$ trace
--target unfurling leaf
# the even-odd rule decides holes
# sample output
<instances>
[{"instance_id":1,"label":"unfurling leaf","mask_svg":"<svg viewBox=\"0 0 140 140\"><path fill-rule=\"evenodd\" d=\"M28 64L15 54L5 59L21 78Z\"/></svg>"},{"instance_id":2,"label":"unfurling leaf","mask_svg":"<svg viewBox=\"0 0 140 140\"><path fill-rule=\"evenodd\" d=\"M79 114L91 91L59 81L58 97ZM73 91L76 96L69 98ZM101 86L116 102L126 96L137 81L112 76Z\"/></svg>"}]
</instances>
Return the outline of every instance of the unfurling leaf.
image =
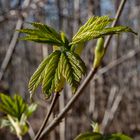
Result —
<instances>
[{"instance_id":1,"label":"unfurling leaf","mask_svg":"<svg viewBox=\"0 0 140 140\"><path fill-rule=\"evenodd\" d=\"M60 32L62 33L59 35L61 35L61 39L64 44L64 46L68 48L69 49L70 49L69 42L67 38L65 33L64 32Z\"/></svg>"},{"instance_id":2,"label":"unfurling leaf","mask_svg":"<svg viewBox=\"0 0 140 140\"><path fill-rule=\"evenodd\" d=\"M40 84L42 85L42 89L44 93L46 93L48 97L50 96L52 92L59 92L63 89L65 81L65 80L71 85L73 92L75 92L79 84L82 77L82 75L84 75L86 71L86 67L84 63L80 57L76 54L74 52L66 51L61 52L61 50L57 50L54 52L40 64L39 68L37 69L31 78L30 82L29 83L29 89L31 93L35 91L35 90L39 85Z\"/></svg>"},{"instance_id":3,"label":"unfurling leaf","mask_svg":"<svg viewBox=\"0 0 140 140\"><path fill-rule=\"evenodd\" d=\"M76 137L74 140L131 140L133 139L123 134L116 134L106 135L108 136L104 135L100 134L101 133L89 132L85 132L87 133L83 133Z\"/></svg>"},{"instance_id":4,"label":"unfurling leaf","mask_svg":"<svg viewBox=\"0 0 140 140\"><path fill-rule=\"evenodd\" d=\"M58 69L59 61L61 53L60 51L54 51L56 52L52 53L52 56L49 62L48 63L46 69L45 67L44 75L42 83L42 88L44 93L47 93L48 96L50 96L52 92L53 92L55 88L55 84L54 81L56 76L54 75L58 74L58 77L60 77L60 73L56 73L57 67ZM58 90L57 92L59 92Z\"/></svg>"},{"instance_id":5,"label":"unfurling leaf","mask_svg":"<svg viewBox=\"0 0 140 140\"><path fill-rule=\"evenodd\" d=\"M92 126L94 134L95 133L100 133L100 128L98 123L92 122L91 126Z\"/></svg>"},{"instance_id":6,"label":"unfurling leaf","mask_svg":"<svg viewBox=\"0 0 140 140\"><path fill-rule=\"evenodd\" d=\"M63 73L62 73L64 78L65 78L67 82L71 85L73 93L75 93L75 92L77 89L81 80L83 74L84 76L86 72L86 67L84 63L78 55L73 52L63 52L62 55L62 61Z\"/></svg>"},{"instance_id":7,"label":"unfurling leaf","mask_svg":"<svg viewBox=\"0 0 140 140\"><path fill-rule=\"evenodd\" d=\"M94 69L99 67L101 63L105 52L104 43L104 38L99 38L97 42L97 44L95 48L95 52L94 50L95 54L94 58L93 67Z\"/></svg>"},{"instance_id":8,"label":"unfurling leaf","mask_svg":"<svg viewBox=\"0 0 140 140\"><path fill-rule=\"evenodd\" d=\"M112 134L108 136L104 136L104 140L134 140L128 136L123 134L118 134L120 133L116 134L118 133L114 134Z\"/></svg>"},{"instance_id":9,"label":"unfurling leaf","mask_svg":"<svg viewBox=\"0 0 140 140\"><path fill-rule=\"evenodd\" d=\"M34 92L42 81L44 77L45 72L45 68L46 69L51 58L58 53L59 53L59 51L55 51L55 52L49 55L48 57L43 60L39 66L30 79L29 83L28 88L31 94L35 93Z\"/></svg>"},{"instance_id":10,"label":"unfurling leaf","mask_svg":"<svg viewBox=\"0 0 140 140\"><path fill-rule=\"evenodd\" d=\"M79 55L81 55L82 51L84 50L85 44L86 43L79 43L78 45L77 43L75 47L74 45L74 52Z\"/></svg>"},{"instance_id":11,"label":"unfurling leaf","mask_svg":"<svg viewBox=\"0 0 140 140\"><path fill-rule=\"evenodd\" d=\"M74 139L75 140L104 140L104 138L100 133L96 133L92 132L91 133L89 132L81 134Z\"/></svg>"},{"instance_id":12,"label":"unfurling leaf","mask_svg":"<svg viewBox=\"0 0 140 140\"><path fill-rule=\"evenodd\" d=\"M25 113L25 115L28 117L26 118L30 117L37 108L37 104L33 103L34 104L29 105Z\"/></svg>"},{"instance_id":13,"label":"unfurling leaf","mask_svg":"<svg viewBox=\"0 0 140 140\"><path fill-rule=\"evenodd\" d=\"M0 128L9 127L10 125L9 119L8 121L6 118L2 118L4 119L0 119Z\"/></svg>"},{"instance_id":14,"label":"unfurling leaf","mask_svg":"<svg viewBox=\"0 0 140 140\"><path fill-rule=\"evenodd\" d=\"M92 17L81 27L80 28L76 34L72 39L71 45L74 45L85 42L89 40L99 38L105 36L105 35L116 34L123 32L131 32L135 34L136 34L131 28L124 26L111 27L105 28L105 27L111 23L114 19L112 19L107 16L103 16L101 17Z\"/></svg>"},{"instance_id":15,"label":"unfurling leaf","mask_svg":"<svg viewBox=\"0 0 140 140\"><path fill-rule=\"evenodd\" d=\"M35 28L33 29L24 29L18 30L19 32L27 34L26 35L26 36L19 38L22 40L27 40L36 42L41 43L45 43L53 45L61 46L65 46L63 45L65 44L61 38L61 35L58 33L52 28L47 25L40 23L32 22L34 23L29 23ZM66 36L65 37L66 39Z\"/></svg>"},{"instance_id":16,"label":"unfurling leaf","mask_svg":"<svg viewBox=\"0 0 140 140\"><path fill-rule=\"evenodd\" d=\"M27 119L31 116L34 111L36 110L37 106L36 104L31 104L30 106L26 103L24 101L21 96L17 95L13 95L15 96L12 98L11 97L1 93L0 96L1 101L0 105L0 109L6 116L4 118L0 120L0 128L5 127L9 128L11 132L15 134L19 137L24 134L27 133L28 129Z\"/></svg>"},{"instance_id":17,"label":"unfurling leaf","mask_svg":"<svg viewBox=\"0 0 140 140\"><path fill-rule=\"evenodd\" d=\"M26 109L27 109L27 105L23 100L21 96L15 95L12 99L11 97L1 93L0 96L1 101L0 106L0 110L6 114L8 114L19 119L20 121L21 116Z\"/></svg>"}]
</instances>

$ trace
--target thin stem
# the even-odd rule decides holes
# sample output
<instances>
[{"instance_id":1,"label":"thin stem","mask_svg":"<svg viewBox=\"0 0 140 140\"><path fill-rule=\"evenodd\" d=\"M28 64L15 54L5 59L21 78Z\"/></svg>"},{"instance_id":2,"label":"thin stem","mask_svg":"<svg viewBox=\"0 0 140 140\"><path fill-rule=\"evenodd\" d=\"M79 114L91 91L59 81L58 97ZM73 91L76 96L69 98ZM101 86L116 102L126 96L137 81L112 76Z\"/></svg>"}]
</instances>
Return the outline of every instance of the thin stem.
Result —
<instances>
[{"instance_id":1,"label":"thin stem","mask_svg":"<svg viewBox=\"0 0 140 140\"><path fill-rule=\"evenodd\" d=\"M58 91L57 93L55 93L52 101L48 112L41 126L34 139L34 140L38 140L40 137L40 136L46 125L52 112L57 100L59 96L59 95Z\"/></svg>"},{"instance_id":2,"label":"thin stem","mask_svg":"<svg viewBox=\"0 0 140 140\"><path fill-rule=\"evenodd\" d=\"M34 139L35 135L34 131L30 123L30 122L27 121L28 127L29 125L29 129L28 133L31 139L32 140Z\"/></svg>"},{"instance_id":3,"label":"thin stem","mask_svg":"<svg viewBox=\"0 0 140 140\"><path fill-rule=\"evenodd\" d=\"M124 7L126 2L126 0L123 0L121 1L115 16L115 19L112 24L111 27L115 27L118 21ZM105 42L104 47L107 51L107 49L108 47L111 39L112 37L112 35L108 36Z\"/></svg>"},{"instance_id":4,"label":"thin stem","mask_svg":"<svg viewBox=\"0 0 140 140\"><path fill-rule=\"evenodd\" d=\"M48 134L58 123L59 125L59 123L61 120L65 115L71 108L75 102L76 102L78 98L81 94L82 92L88 84L92 78L93 78L97 71L97 69L94 69L92 68L88 75L82 84L77 91L70 100L62 111L57 117L58 118L55 118L51 124L42 132L41 137L45 134L47 133Z\"/></svg>"},{"instance_id":5,"label":"thin stem","mask_svg":"<svg viewBox=\"0 0 140 140\"><path fill-rule=\"evenodd\" d=\"M40 137L43 137L44 135L49 133L58 123L59 125L59 123L64 116L65 118L65 115L71 108L75 102L81 94L82 92L88 84L92 78L93 78L97 71L97 69L91 69L91 70L86 78L75 94L70 100L62 111L62 113L61 111L58 115L49 125L42 133ZM114 27L115 26L120 16L126 1L127 0L122 0L120 4L115 17L117 19L113 22L112 27ZM107 49L110 41L111 40L111 36L109 36L105 42L105 46L104 44L105 49Z\"/></svg>"},{"instance_id":6,"label":"thin stem","mask_svg":"<svg viewBox=\"0 0 140 140\"><path fill-rule=\"evenodd\" d=\"M22 140L22 136L18 136L19 140Z\"/></svg>"}]
</instances>

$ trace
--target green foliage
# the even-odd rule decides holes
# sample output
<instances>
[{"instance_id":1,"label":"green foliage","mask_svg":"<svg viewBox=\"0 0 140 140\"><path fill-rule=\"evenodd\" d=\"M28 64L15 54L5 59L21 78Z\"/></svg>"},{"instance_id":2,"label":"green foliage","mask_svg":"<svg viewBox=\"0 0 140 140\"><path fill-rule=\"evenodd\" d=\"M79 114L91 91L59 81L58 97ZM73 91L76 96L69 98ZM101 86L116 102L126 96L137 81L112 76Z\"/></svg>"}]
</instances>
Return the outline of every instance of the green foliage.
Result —
<instances>
[{"instance_id":1,"label":"green foliage","mask_svg":"<svg viewBox=\"0 0 140 140\"><path fill-rule=\"evenodd\" d=\"M35 93L34 92L40 84L42 85L42 89L44 93L46 93L48 97L50 96L52 92L59 92L63 89L65 81L66 80L72 87L73 92L75 92L79 84L82 77L82 75L84 75L86 71L86 68L84 63L78 55L73 52L69 51L65 51L61 52L60 50L56 50L56 51L52 53L49 57L43 60L43 61L35 72L31 78L29 82L29 89L31 93Z\"/></svg>"},{"instance_id":2,"label":"green foliage","mask_svg":"<svg viewBox=\"0 0 140 140\"><path fill-rule=\"evenodd\" d=\"M111 134L113 135L106 136L104 140L131 140L133 139L123 134L117 133L119 134Z\"/></svg>"},{"instance_id":3,"label":"green foliage","mask_svg":"<svg viewBox=\"0 0 140 140\"><path fill-rule=\"evenodd\" d=\"M131 138L123 134L117 133L116 134L104 135L100 133L100 129L98 123L91 122L93 123L91 125L93 129L93 132L88 132L82 133L75 138L74 140L133 140Z\"/></svg>"},{"instance_id":4,"label":"green foliage","mask_svg":"<svg viewBox=\"0 0 140 140\"><path fill-rule=\"evenodd\" d=\"M72 86L72 91L75 92L78 87L80 81L82 77L82 75L85 75L86 71L86 67L84 62L82 60L76 53L72 52L64 52L62 55L62 66L63 68L62 73L67 82Z\"/></svg>"},{"instance_id":5,"label":"green foliage","mask_svg":"<svg viewBox=\"0 0 140 140\"><path fill-rule=\"evenodd\" d=\"M67 48L69 43L67 38L65 34L63 33L60 34L58 33L52 28L47 25L40 23L32 22L34 23L29 23L35 28L33 29L28 29L30 28L18 30L19 32L27 34L26 36L20 38L21 40L25 40L32 41L40 43L45 43L53 45L62 46L67 46Z\"/></svg>"},{"instance_id":6,"label":"green foliage","mask_svg":"<svg viewBox=\"0 0 140 140\"><path fill-rule=\"evenodd\" d=\"M25 103L21 96L17 95L13 95L15 96L12 98L11 97L1 93L0 96L1 101L0 106L0 111L7 115L5 117L0 119L0 127L3 128L3 127L7 127L14 133L18 136L24 135L28 130L28 127L27 120L32 114L35 110L36 110L37 106L36 104L27 105L29 104Z\"/></svg>"},{"instance_id":7,"label":"green foliage","mask_svg":"<svg viewBox=\"0 0 140 140\"><path fill-rule=\"evenodd\" d=\"M74 139L75 140L131 140L133 139L123 134L113 134L106 136L101 135L103 134L93 132L89 133L91 132L88 132L81 134Z\"/></svg>"},{"instance_id":8,"label":"green foliage","mask_svg":"<svg viewBox=\"0 0 140 140\"><path fill-rule=\"evenodd\" d=\"M100 132L100 128L98 123L92 122L91 127L92 125L93 131L94 132L99 133Z\"/></svg>"},{"instance_id":9,"label":"green foliage","mask_svg":"<svg viewBox=\"0 0 140 140\"><path fill-rule=\"evenodd\" d=\"M99 42L97 42L97 45L95 50L95 54L94 67L99 67L104 55L104 52L103 47L104 41L101 42L103 43L98 43L103 39L102 37L106 35L115 34L117 34L123 32L131 32L135 33L129 28L124 26L110 27L111 28L107 27L114 19L112 19L107 16L104 16L100 17L92 17L83 25L72 39L72 41L70 44L64 32L59 33L57 32L52 28L47 25L40 23L35 23L37 22L30 23L33 27L33 29L27 28L29 29L22 29L18 31L27 35L21 38L23 40L27 40L42 43L47 43L53 45L55 51L46 58L44 59L35 72L31 78L29 82L29 90L31 94L31 97L39 85L42 85L42 91L49 97L52 93L53 92L59 92L63 89L65 81L66 81L71 85L73 93L74 92L75 92L79 85L81 79L83 75L85 75L86 68L84 63L81 58L76 54L80 54L83 47L84 42L90 40L90 39L101 38ZM77 47L77 49L74 48Z\"/></svg>"},{"instance_id":10,"label":"green foliage","mask_svg":"<svg viewBox=\"0 0 140 140\"><path fill-rule=\"evenodd\" d=\"M72 39L71 45L75 45L80 43L85 42L89 40L98 38L102 37L106 35L117 34L123 32L131 32L136 34L133 30L128 27L124 26L110 27L106 28L106 26L110 24L114 19L112 19L107 16L104 16L100 17L92 17L81 27L80 28L76 34Z\"/></svg>"},{"instance_id":11,"label":"green foliage","mask_svg":"<svg viewBox=\"0 0 140 140\"><path fill-rule=\"evenodd\" d=\"M95 132L89 133L91 132L87 132L83 134L81 134L74 139L75 140L103 140L103 136L99 133L93 133Z\"/></svg>"},{"instance_id":12,"label":"green foliage","mask_svg":"<svg viewBox=\"0 0 140 140\"><path fill-rule=\"evenodd\" d=\"M94 53L96 55L94 57L93 68L98 68L99 67L101 63L105 53L104 42L104 38L99 38L96 45Z\"/></svg>"},{"instance_id":13,"label":"green foliage","mask_svg":"<svg viewBox=\"0 0 140 140\"><path fill-rule=\"evenodd\" d=\"M60 34L58 33L52 28L46 25L39 23L29 23L35 28L33 29L25 29L19 30L19 32L27 34L26 36L21 38L23 40L35 41L35 42L52 44L56 48L57 46L57 50L55 51L46 58L44 59L35 72L31 78L29 82L29 90L31 94L31 97L39 85L42 85L42 91L47 94L48 98L50 96L52 92L59 92L63 89L65 81L66 81L71 85L73 93L74 92L75 92L79 84L82 77L85 73L86 72L86 68L84 63L78 55L71 51L70 52L70 47L69 42L65 34L66 33L61 32ZM60 47L59 51L58 47Z\"/></svg>"}]
</instances>

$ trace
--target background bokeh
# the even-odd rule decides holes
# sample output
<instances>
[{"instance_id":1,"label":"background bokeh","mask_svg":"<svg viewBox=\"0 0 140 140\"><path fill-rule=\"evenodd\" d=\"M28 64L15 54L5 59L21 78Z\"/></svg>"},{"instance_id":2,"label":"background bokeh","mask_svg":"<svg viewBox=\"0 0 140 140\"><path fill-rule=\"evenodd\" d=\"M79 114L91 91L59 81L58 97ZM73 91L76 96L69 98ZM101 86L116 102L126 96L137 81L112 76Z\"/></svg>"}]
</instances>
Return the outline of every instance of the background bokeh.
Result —
<instances>
[{"instance_id":1,"label":"background bokeh","mask_svg":"<svg viewBox=\"0 0 140 140\"><path fill-rule=\"evenodd\" d=\"M131 136L136 140L140 140L140 71L140 37L129 33L124 33L120 35L115 35L112 39L105 58L103 61L100 72L97 75L96 79L91 81L80 98L59 125L50 134L46 139L53 140L71 140L79 133L92 130L90 125L92 121L98 122L101 126L103 133L122 132ZM70 40L81 25L85 23L88 18L94 15L98 16L105 15L109 15L110 17L114 17L119 4L121 0L0 0L0 77L0 91L11 96L16 93L21 95L25 100L29 101L28 83L29 79L43 58L52 52L52 46L23 41L16 41L18 34L14 29L30 26L26 23L32 21L45 23L53 27L59 31L65 31ZM129 26L136 32L140 33L140 0L127 0L118 24ZM37 132L49 107L51 99L45 101L39 88L35 96L35 100L39 105L38 110L34 114L30 120L33 129ZM82 54L82 57L89 71L92 65L93 59L93 52L96 40L85 44L85 48ZM52 115L50 121L55 117L60 110L61 111L72 95L69 86L66 86ZM0 140L16 140L17 138L9 133L6 129L0 129ZM11 56L8 65L5 65L4 61L5 55ZM23 139L28 140L30 136L26 135ZM4 72L2 68L6 68ZM18 35L22 37L22 34Z\"/></svg>"}]
</instances>

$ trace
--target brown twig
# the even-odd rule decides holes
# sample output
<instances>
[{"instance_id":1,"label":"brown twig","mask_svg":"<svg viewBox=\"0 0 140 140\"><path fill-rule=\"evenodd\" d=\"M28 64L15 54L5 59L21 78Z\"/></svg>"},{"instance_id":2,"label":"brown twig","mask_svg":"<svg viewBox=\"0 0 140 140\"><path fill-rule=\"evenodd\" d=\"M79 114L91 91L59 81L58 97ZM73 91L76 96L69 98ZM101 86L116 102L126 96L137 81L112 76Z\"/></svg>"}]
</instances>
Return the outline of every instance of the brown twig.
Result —
<instances>
[{"instance_id":1,"label":"brown twig","mask_svg":"<svg viewBox=\"0 0 140 140\"><path fill-rule=\"evenodd\" d=\"M103 134L105 130L108 124L108 123L112 121L116 113L120 103L122 100L122 99L124 92L125 94L124 89L120 91L116 96L116 97L112 103L112 107L111 105L109 109L108 107L107 110L105 112L104 118L103 118L101 127L101 131Z\"/></svg>"},{"instance_id":2,"label":"brown twig","mask_svg":"<svg viewBox=\"0 0 140 140\"><path fill-rule=\"evenodd\" d=\"M111 26L112 27L116 26L117 23L121 14L123 9L126 2L126 0L123 0L121 1L115 16L115 20L113 22ZM107 51L107 49L108 47L111 39L112 37L112 35L108 36L108 37L105 42L104 47Z\"/></svg>"},{"instance_id":3,"label":"brown twig","mask_svg":"<svg viewBox=\"0 0 140 140\"><path fill-rule=\"evenodd\" d=\"M35 136L34 130L33 129L29 121L27 121L28 127L29 125L29 129L28 133L31 139L32 140Z\"/></svg>"},{"instance_id":4,"label":"brown twig","mask_svg":"<svg viewBox=\"0 0 140 140\"><path fill-rule=\"evenodd\" d=\"M59 95L58 91L57 93L55 93L52 101L48 112L41 126L34 139L34 140L38 140L40 137L40 136L46 125L53 110L57 100L59 96Z\"/></svg>"},{"instance_id":5,"label":"brown twig","mask_svg":"<svg viewBox=\"0 0 140 140\"><path fill-rule=\"evenodd\" d=\"M98 79L99 77L99 75L101 75L107 72L111 69L119 65L128 60L132 58L136 55L140 53L140 48L137 48L137 49L129 51L128 53L117 59L111 62L106 66L100 69L96 75L95 75L94 79Z\"/></svg>"},{"instance_id":6,"label":"brown twig","mask_svg":"<svg viewBox=\"0 0 140 140\"><path fill-rule=\"evenodd\" d=\"M81 94L82 92L88 84L94 75L96 74L97 70L98 69L91 69L91 70L86 78L82 84L77 91L70 100L59 115L55 118L49 126L42 132L41 137L45 134L47 133L45 132L49 133L61 120L65 115L71 108L75 102L76 102L78 98Z\"/></svg>"},{"instance_id":7,"label":"brown twig","mask_svg":"<svg viewBox=\"0 0 140 140\"><path fill-rule=\"evenodd\" d=\"M19 32L17 32L15 31L15 32L9 46L4 59L1 66L0 71L0 80L2 80L4 73L6 69L11 58L15 48L19 34ZM21 19L18 19L15 30L22 29L21 28L23 23L23 19L19 18Z\"/></svg>"}]
</instances>

